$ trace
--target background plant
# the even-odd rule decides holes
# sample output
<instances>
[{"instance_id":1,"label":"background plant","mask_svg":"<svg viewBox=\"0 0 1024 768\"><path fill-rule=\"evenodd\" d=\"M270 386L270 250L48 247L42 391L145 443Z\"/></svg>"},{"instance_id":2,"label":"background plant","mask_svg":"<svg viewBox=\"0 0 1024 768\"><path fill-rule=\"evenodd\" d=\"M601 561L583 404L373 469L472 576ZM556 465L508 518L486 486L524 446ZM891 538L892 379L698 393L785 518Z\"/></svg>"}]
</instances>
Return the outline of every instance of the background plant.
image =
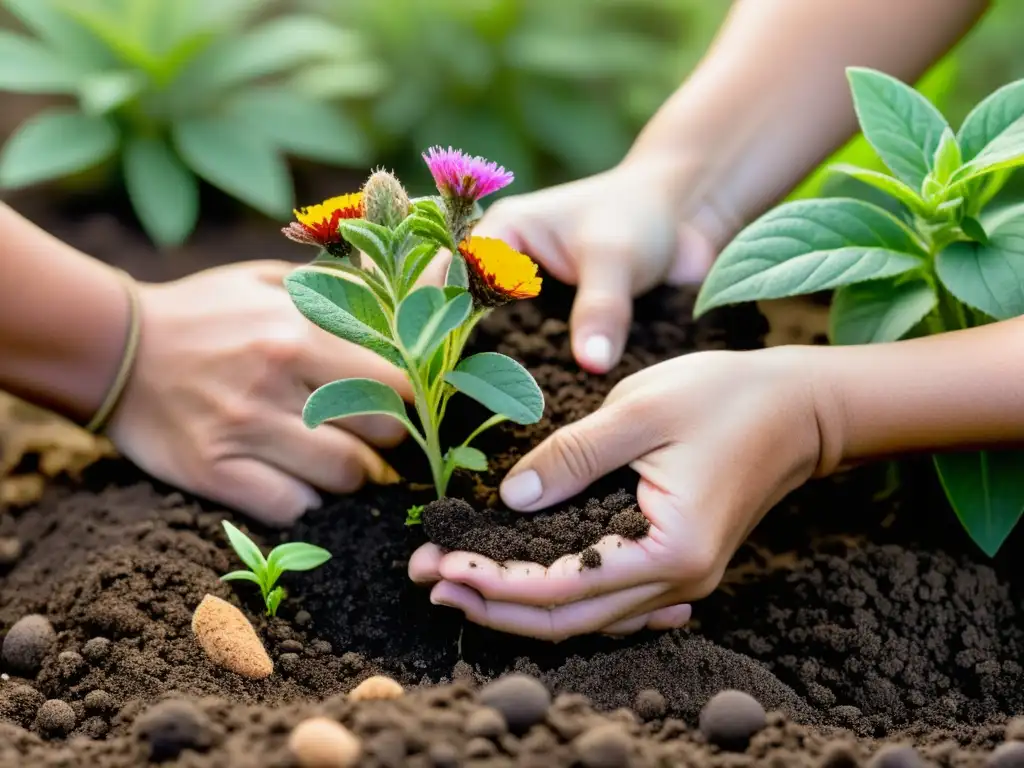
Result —
<instances>
[{"instance_id":1,"label":"background plant","mask_svg":"<svg viewBox=\"0 0 1024 768\"><path fill-rule=\"evenodd\" d=\"M357 35L312 14L266 14L276 5L268 0L0 0L0 4L23 24L29 34L0 29L0 91L73 96L78 106L50 106L31 117L16 130L0 153L0 187L17 188L81 172L115 160L119 166L133 208L148 235L160 245L182 243L195 227L199 208L199 177L268 216L285 219L293 206L293 186L285 155L344 165L358 165L368 160L369 146L359 126L343 112L280 78L298 76L304 67L338 57L339 49L356 56L362 42Z\"/></svg>"},{"instance_id":2,"label":"background plant","mask_svg":"<svg viewBox=\"0 0 1024 768\"><path fill-rule=\"evenodd\" d=\"M897 202L901 211L895 215L871 203L849 198L791 201L776 208L743 230L720 256L700 292L695 311L698 316L717 306L836 289L830 312L830 338L836 344L876 343L970 327L1024 315L1024 205L987 208L1015 168L1024 164L1024 79L1000 88L971 110L956 133L932 103L917 91L891 77L869 69L852 68L847 71L862 132L890 174L845 164L832 169L877 188ZM934 462L945 493L969 534L987 554L994 555L1024 512L1024 453L1017 450L935 454Z\"/></svg>"},{"instance_id":3,"label":"background plant","mask_svg":"<svg viewBox=\"0 0 1024 768\"><path fill-rule=\"evenodd\" d=\"M246 580L258 584L269 616L275 616L281 601L287 595L282 586L274 586L282 574L291 571L308 571L323 565L332 557L331 553L321 547L299 542L289 542L276 546L266 558L255 543L229 522L223 521L223 526L232 547L241 560L250 570L233 571L221 577L222 581Z\"/></svg>"},{"instance_id":4,"label":"background plant","mask_svg":"<svg viewBox=\"0 0 1024 768\"><path fill-rule=\"evenodd\" d=\"M410 200L401 184L389 172L375 172L360 193L341 196L296 212L298 220L284 231L290 238L324 249L313 263L292 273L285 282L293 301L305 317L328 332L369 349L405 371L411 383L419 426L411 422L400 394L388 386L372 379L344 379L324 385L311 394L302 413L306 426L315 427L326 421L361 414L384 414L399 420L427 455L438 497L444 496L452 473L458 466L482 472L488 467L485 455L469 444L483 431L508 419L521 424L536 423L543 413L544 396L529 372L513 359L490 351L461 358L472 329L491 309L509 301L538 295L541 283L535 263L499 240L471 237L472 222L479 214L478 199L510 183L513 175L493 164L451 149L434 148L425 157L441 195ZM450 399L457 391L475 400L494 413L458 445L443 451L438 433ZM453 254L443 287L416 284L441 247ZM409 522L417 522L412 509Z\"/></svg>"}]
</instances>

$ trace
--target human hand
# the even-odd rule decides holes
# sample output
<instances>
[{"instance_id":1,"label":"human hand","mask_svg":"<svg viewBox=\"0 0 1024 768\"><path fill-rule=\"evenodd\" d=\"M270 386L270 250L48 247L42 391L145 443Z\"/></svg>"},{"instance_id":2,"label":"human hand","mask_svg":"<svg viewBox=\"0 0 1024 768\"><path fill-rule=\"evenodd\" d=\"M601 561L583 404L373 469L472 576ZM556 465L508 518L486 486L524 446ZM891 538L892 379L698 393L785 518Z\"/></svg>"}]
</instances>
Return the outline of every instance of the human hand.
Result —
<instances>
[{"instance_id":1,"label":"human hand","mask_svg":"<svg viewBox=\"0 0 1024 768\"><path fill-rule=\"evenodd\" d=\"M768 510L813 475L831 468L819 429L819 390L801 349L783 347L749 352L700 352L664 362L624 379L596 412L555 432L512 469L500 488L503 500L512 509L533 512L570 498L607 473L627 464L639 473L638 506L652 524L648 536L635 542L607 536L596 545L603 562L597 569L581 569L578 555L565 556L546 568L530 563L497 563L467 552L444 553L432 543L419 548L409 562L409 577L420 583L434 583L430 601L462 610L471 621L506 632L554 640L591 632L621 635L647 628L664 629L681 626L691 617L688 602L707 596L718 584L732 555Z\"/></svg>"},{"instance_id":2,"label":"human hand","mask_svg":"<svg viewBox=\"0 0 1024 768\"><path fill-rule=\"evenodd\" d=\"M528 194L506 198L492 205L474 230L474 234L499 238L541 263L558 281L579 286L570 321L574 357L586 370L597 373L608 372L619 359L624 348L632 314L632 298L662 283L679 284L700 282L733 230L719 206L700 201L700 169L686 164L667 164L662 158L628 160L609 171L585 179ZM686 187L682 194L671 191Z\"/></svg>"},{"instance_id":3,"label":"human hand","mask_svg":"<svg viewBox=\"0 0 1024 768\"><path fill-rule=\"evenodd\" d=\"M125 456L159 479L237 509L269 524L287 525L321 502L315 488L334 493L351 493L366 482L393 483L398 477L373 448L397 445L405 431L389 417L355 417L310 431L300 419L303 406L312 389L336 379L357 376L378 379L411 397L405 375L372 353L336 338L312 325L296 310L281 281L296 265L274 261L241 263L204 271L171 283L140 285L142 336L134 371L108 431L112 440Z\"/></svg>"}]
</instances>

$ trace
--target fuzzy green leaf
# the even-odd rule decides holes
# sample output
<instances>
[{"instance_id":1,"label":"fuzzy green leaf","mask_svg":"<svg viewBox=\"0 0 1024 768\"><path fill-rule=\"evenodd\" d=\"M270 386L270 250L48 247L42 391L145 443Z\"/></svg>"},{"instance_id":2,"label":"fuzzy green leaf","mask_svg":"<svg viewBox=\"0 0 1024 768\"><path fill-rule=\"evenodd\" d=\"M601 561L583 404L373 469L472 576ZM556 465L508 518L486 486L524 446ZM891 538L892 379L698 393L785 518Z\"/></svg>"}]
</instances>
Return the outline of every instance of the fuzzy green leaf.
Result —
<instances>
[{"instance_id":1,"label":"fuzzy green leaf","mask_svg":"<svg viewBox=\"0 0 1024 768\"><path fill-rule=\"evenodd\" d=\"M220 577L220 580L225 582L232 581L243 580L252 582L258 585L262 586L262 583L259 577L254 572L245 570L236 571L230 572Z\"/></svg>"},{"instance_id":2,"label":"fuzzy green leaf","mask_svg":"<svg viewBox=\"0 0 1024 768\"><path fill-rule=\"evenodd\" d=\"M199 214L199 189L197 179L181 162L171 149L160 139L133 135L126 144L123 155L123 168L126 186L133 208L148 235L160 246L177 246L184 242L194 229Z\"/></svg>"},{"instance_id":3,"label":"fuzzy green leaf","mask_svg":"<svg viewBox=\"0 0 1024 768\"><path fill-rule=\"evenodd\" d=\"M393 278L396 269L391 256L392 233L387 228L362 219L339 222L339 231L346 241L370 258L383 274Z\"/></svg>"},{"instance_id":4,"label":"fuzzy green leaf","mask_svg":"<svg viewBox=\"0 0 1024 768\"><path fill-rule=\"evenodd\" d=\"M464 322L472 309L472 299L466 291L460 291L450 299L441 289L431 286L424 286L411 293L400 305L397 317L398 333L403 344L417 360L428 358L449 333Z\"/></svg>"},{"instance_id":5,"label":"fuzzy green leaf","mask_svg":"<svg viewBox=\"0 0 1024 768\"><path fill-rule=\"evenodd\" d=\"M301 281L303 285L328 299L336 306L344 310L366 326L380 334L386 336L390 334L389 323L376 297L368 287L346 274L337 272L331 273L312 268L301 268L290 275L289 279Z\"/></svg>"},{"instance_id":6,"label":"fuzzy green leaf","mask_svg":"<svg viewBox=\"0 0 1024 768\"><path fill-rule=\"evenodd\" d=\"M495 413L520 424L534 424L543 416L544 400L542 391L528 371L515 360L497 353L485 352L464 359L450 372L445 376L445 380L457 390L477 401Z\"/></svg>"},{"instance_id":7,"label":"fuzzy green leaf","mask_svg":"<svg viewBox=\"0 0 1024 768\"><path fill-rule=\"evenodd\" d=\"M214 186L273 218L284 219L290 215L294 200L292 182L287 165L272 143L248 130L246 126L228 118L196 118L174 124L173 135L176 149L187 165L198 175Z\"/></svg>"},{"instance_id":8,"label":"fuzzy green leaf","mask_svg":"<svg viewBox=\"0 0 1024 768\"><path fill-rule=\"evenodd\" d=\"M933 459L946 496L972 540L989 556L993 558L1016 525L1024 511L1024 451L1009 451L989 451L936 454Z\"/></svg>"},{"instance_id":9,"label":"fuzzy green leaf","mask_svg":"<svg viewBox=\"0 0 1024 768\"><path fill-rule=\"evenodd\" d=\"M488 467L488 463L486 455L481 451L470 446L458 446L449 450L448 457L453 466L466 468L472 471L481 472L487 471Z\"/></svg>"},{"instance_id":10,"label":"fuzzy green leaf","mask_svg":"<svg viewBox=\"0 0 1024 768\"><path fill-rule=\"evenodd\" d=\"M403 286L407 290L413 286L433 259L438 254L439 246L433 242L421 242L412 249L405 257L402 268L403 272Z\"/></svg>"},{"instance_id":11,"label":"fuzzy green leaf","mask_svg":"<svg viewBox=\"0 0 1024 768\"><path fill-rule=\"evenodd\" d=\"M832 343L844 345L879 343L895 341L903 337L935 307L938 300L934 290L924 279L899 282L890 279L866 282L839 288L835 293L829 316L829 335Z\"/></svg>"},{"instance_id":12,"label":"fuzzy green leaf","mask_svg":"<svg viewBox=\"0 0 1024 768\"><path fill-rule=\"evenodd\" d=\"M971 161L991 144L1007 133L1018 134L1020 129L1017 124L1024 118L1024 80L1018 80L996 90L974 107L965 119L958 133L958 137L964 160Z\"/></svg>"},{"instance_id":13,"label":"fuzzy green leaf","mask_svg":"<svg viewBox=\"0 0 1024 768\"><path fill-rule=\"evenodd\" d=\"M960 167L962 162L961 151L952 129L947 127L943 134L933 159L933 176L938 183L944 185Z\"/></svg>"},{"instance_id":14,"label":"fuzzy green leaf","mask_svg":"<svg viewBox=\"0 0 1024 768\"><path fill-rule=\"evenodd\" d=\"M87 170L110 158L116 152L119 140L118 131L112 122L102 117L93 117L62 108L55 108L38 113L20 125L0 152L0 187L17 188Z\"/></svg>"},{"instance_id":15,"label":"fuzzy green leaf","mask_svg":"<svg viewBox=\"0 0 1024 768\"><path fill-rule=\"evenodd\" d=\"M927 207L917 191L908 186L898 179L887 174L843 163L828 165L829 170L842 173L874 187L890 195L905 205L912 211L923 215L927 214Z\"/></svg>"},{"instance_id":16,"label":"fuzzy green leaf","mask_svg":"<svg viewBox=\"0 0 1024 768\"><path fill-rule=\"evenodd\" d=\"M886 74L866 68L851 67L846 70L852 92L855 110L864 136L895 175L913 188L920 189L925 176L932 170L935 153L948 126L946 120L930 101L908 85Z\"/></svg>"},{"instance_id":17,"label":"fuzzy green leaf","mask_svg":"<svg viewBox=\"0 0 1024 768\"><path fill-rule=\"evenodd\" d=\"M0 28L0 90L15 92L45 94L66 94L75 92L82 75L72 62L35 40Z\"/></svg>"},{"instance_id":18,"label":"fuzzy green leaf","mask_svg":"<svg viewBox=\"0 0 1024 768\"><path fill-rule=\"evenodd\" d=\"M456 249L447 225L439 223L433 219L415 213L411 218L411 228L414 233L436 243L440 246L448 249L454 252Z\"/></svg>"},{"instance_id":19,"label":"fuzzy green leaf","mask_svg":"<svg viewBox=\"0 0 1024 768\"><path fill-rule=\"evenodd\" d=\"M308 399L303 410L303 420L307 427L313 428L327 421L355 415L374 414L391 416L408 428L411 428L401 396L387 385L373 379L354 378L340 380L323 385L312 393Z\"/></svg>"},{"instance_id":20,"label":"fuzzy green leaf","mask_svg":"<svg viewBox=\"0 0 1024 768\"><path fill-rule=\"evenodd\" d=\"M290 542L279 545L272 550L268 557L268 564L277 568L282 572L312 570L326 563L332 556L330 552L320 547L302 542Z\"/></svg>"},{"instance_id":21,"label":"fuzzy green leaf","mask_svg":"<svg viewBox=\"0 0 1024 768\"><path fill-rule=\"evenodd\" d=\"M467 266L464 258L460 253L456 252L452 254L446 277L446 285L468 289L469 285Z\"/></svg>"},{"instance_id":22,"label":"fuzzy green leaf","mask_svg":"<svg viewBox=\"0 0 1024 768\"><path fill-rule=\"evenodd\" d=\"M702 286L695 309L696 317L715 307L742 302L795 296L909 272L922 267L925 254L909 229L891 214L871 204L853 199L836 198L819 200L799 200L779 206L744 229L721 253Z\"/></svg>"},{"instance_id":23,"label":"fuzzy green leaf","mask_svg":"<svg viewBox=\"0 0 1024 768\"><path fill-rule=\"evenodd\" d=\"M230 544L243 563L247 565L257 577L261 577L266 573L267 563L261 552L254 542L241 531L229 522L225 520L222 525L227 535Z\"/></svg>"}]
</instances>

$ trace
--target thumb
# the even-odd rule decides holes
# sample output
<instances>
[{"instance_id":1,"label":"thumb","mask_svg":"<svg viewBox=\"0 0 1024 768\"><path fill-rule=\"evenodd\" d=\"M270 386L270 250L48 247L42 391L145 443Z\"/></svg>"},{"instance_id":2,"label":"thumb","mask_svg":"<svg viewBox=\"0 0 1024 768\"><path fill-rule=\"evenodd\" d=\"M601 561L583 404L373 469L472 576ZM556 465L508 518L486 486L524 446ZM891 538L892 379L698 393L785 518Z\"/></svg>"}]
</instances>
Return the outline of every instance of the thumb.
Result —
<instances>
[{"instance_id":1,"label":"thumb","mask_svg":"<svg viewBox=\"0 0 1024 768\"><path fill-rule=\"evenodd\" d=\"M572 497L603 476L632 462L657 447L658 441L655 431L648 429L637 418L633 409L616 404L604 406L592 414L558 430L516 464L501 484L500 496L508 507L521 511L535 511Z\"/></svg>"}]
</instances>

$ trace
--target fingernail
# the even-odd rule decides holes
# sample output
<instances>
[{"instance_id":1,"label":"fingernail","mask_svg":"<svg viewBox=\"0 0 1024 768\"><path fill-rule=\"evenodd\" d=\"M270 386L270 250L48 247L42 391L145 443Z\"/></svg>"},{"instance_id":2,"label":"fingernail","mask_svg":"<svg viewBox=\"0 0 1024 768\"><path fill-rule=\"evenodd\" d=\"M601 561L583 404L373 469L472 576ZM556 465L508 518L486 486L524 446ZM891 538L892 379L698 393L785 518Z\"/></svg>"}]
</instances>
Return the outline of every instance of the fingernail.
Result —
<instances>
[{"instance_id":1,"label":"fingernail","mask_svg":"<svg viewBox=\"0 0 1024 768\"><path fill-rule=\"evenodd\" d=\"M431 595L430 600L431 604L438 606L453 608L459 608L452 603L443 601Z\"/></svg>"},{"instance_id":2,"label":"fingernail","mask_svg":"<svg viewBox=\"0 0 1024 768\"><path fill-rule=\"evenodd\" d=\"M611 341L607 336L598 334L587 338L583 346L583 357L591 364L602 369L610 368L612 363L612 345Z\"/></svg>"},{"instance_id":3,"label":"fingernail","mask_svg":"<svg viewBox=\"0 0 1024 768\"><path fill-rule=\"evenodd\" d=\"M533 470L526 470L505 479L500 488L500 494L503 500L510 508L524 508L538 501L543 493L542 483L538 473Z\"/></svg>"},{"instance_id":4,"label":"fingernail","mask_svg":"<svg viewBox=\"0 0 1024 768\"><path fill-rule=\"evenodd\" d=\"M304 502L304 511L309 511L318 509L322 506L323 502L322 498L317 491L310 487L307 486L303 488Z\"/></svg>"}]
</instances>

